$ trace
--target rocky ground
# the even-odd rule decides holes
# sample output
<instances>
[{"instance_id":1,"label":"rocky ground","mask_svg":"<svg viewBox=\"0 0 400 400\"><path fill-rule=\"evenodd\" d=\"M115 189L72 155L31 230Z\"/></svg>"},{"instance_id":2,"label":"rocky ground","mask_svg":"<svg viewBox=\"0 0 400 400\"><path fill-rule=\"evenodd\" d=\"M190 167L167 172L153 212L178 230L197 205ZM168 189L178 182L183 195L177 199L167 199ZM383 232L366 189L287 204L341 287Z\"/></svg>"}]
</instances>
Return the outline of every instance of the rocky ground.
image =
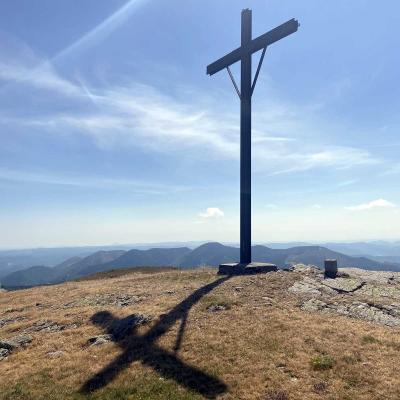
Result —
<instances>
[{"instance_id":1,"label":"rocky ground","mask_svg":"<svg viewBox=\"0 0 400 400\"><path fill-rule=\"evenodd\" d=\"M315 267L299 265L293 268L294 272L300 273L304 277L295 283L289 290L302 300L301 309L312 312L332 313L368 321L387 326L396 327L400 325L400 273L393 272L368 271L355 268L342 268L335 279L325 279L322 271Z\"/></svg>"},{"instance_id":2,"label":"rocky ground","mask_svg":"<svg viewBox=\"0 0 400 400\"><path fill-rule=\"evenodd\" d=\"M396 368L400 352L400 273L376 272L343 268L336 279L325 279L322 271L312 266L297 265L290 270L252 276L220 277L211 269L146 273L128 271L115 276L19 291L0 293L0 399L199 399L203 398L276 400L301 399L326 399L335 400L358 399L400 399L400 383Z\"/></svg>"}]
</instances>

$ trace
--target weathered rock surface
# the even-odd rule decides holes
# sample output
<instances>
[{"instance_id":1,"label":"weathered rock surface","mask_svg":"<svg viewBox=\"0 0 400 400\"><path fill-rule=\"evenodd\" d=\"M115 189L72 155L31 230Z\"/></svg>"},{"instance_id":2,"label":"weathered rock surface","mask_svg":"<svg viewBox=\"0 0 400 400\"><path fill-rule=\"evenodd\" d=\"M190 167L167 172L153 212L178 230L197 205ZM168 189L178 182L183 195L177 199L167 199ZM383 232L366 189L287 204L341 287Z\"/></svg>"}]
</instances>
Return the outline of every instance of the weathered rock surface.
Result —
<instances>
[{"instance_id":1,"label":"weathered rock surface","mask_svg":"<svg viewBox=\"0 0 400 400\"><path fill-rule=\"evenodd\" d=\"M324 279L322 271L315 267L311 266L298 265L293 267L292 271L301 275L301 279L293 284L289 289L290 292L302 298L300 306L304 311L331 313L364 320L392 327L400 326L400 273L394 272L368 271L355 268L341 268L337 279Z\"/></svg>"},{"instance_id":2,"label":"weathered rock surface","mask_svg":"<svg viewBox=\"0 0 400 400\"><path fill-rule=\"evenodd\" d=\"M47 353L47 356L52 359L54 359L62 357L64 355L64 351L58 350L59 351L54 351Z\"/></svg>"},{"instance_id":3,"label":"weathered rock surface","mask_svg":"<svg viewBox=\"0 0 400 400\"><path fill-rule=\"evenodd\" d=\"M122 340L126 337L129 336L136 327L146 324L153 320L153 316L149 315L141 314L133 314L129 316L120 320L114 321L110 325L107 330L108 334L97 335L92 337L88 339L88 345L101 345L111 341L116 342ZM107 320L107 315L101 315L94 319L99 322Z\"/></svg>"},{"instance_id":4,"label":"weathered rock surface","mask_svg":"<svg viewBox=\"0 0 400 400\"><path fill-rule=\"evenodd\" d=\"M131 333L133 329L137 327L148 323L153 320L153 316L142 314L133 314L119 321L115 321L111 326L109 330L115 340L120 340L122 339Z\"/></svg>"},{"instance_id":5,"label":"weathered rock surface","mask_svg":"<svg viewBox=\"0 0 400 400\"><path fill-rule=\"evenodd\" d=\"M92 346L96 346L104 344L108 342L113 342L114 340L114 339L113 335L109 334L102 334L104 335L99 335L91 337L88 340L88 344Z\"/></svg>"},{"instance_id":6,"label":"weathered rock surface","mask_svg":"<svg viewBox=\"0 0 400 400\"><path fill-rule=\"evenodd\" d=\"M8 349L2 348L0 348L0 361L6 358L9 354L10 353Z\"/></svg>"},{"instance_id":7,"label":"weathered rock surface","mask_svg":"<svg viewBox=\"0 0 400 400\"><path fill-rule=\"evenodd\" d=\"M64 304L64 308L68 308L86 306L110 306L124 307L135 304L141 301L142 299L140 296L128 294L104 293L106 294L98 294L86 297Z\"/></svg>"},{"instance_id":8,"label":"weathered rock surface","mask_svg":"<svg viewBox=\"0 0 400 400\"><path fill-rule=\"evenodd\" d=\"M321 278L307 277L307 276L301 280L297 282L289 289L291 292L308 295L314 296L318 296L324 293L333 295L335 292L333 289L326 285L323 285Z\"/></svg>"},{"instance_id":9,"label":"weathered rock surface","mask_svg":"<svg viewBox=\"0 0 400 400\"><path fill-rule=\"evenodd\" d=\"M0 328L1 328L6 325L9 324L16 322L18 322L26 319L26 317L22 316L16 316L12 317L9 317L0 319Z\"/></svg>"},{"instance_id":10,"label":"weathered rock surface","mask_svg":"<svg viewBox=\"0 0 400 400\"><path fill-rule=\"evenodd\" d=\"M376 285L368 283L358 290L358 294L363 296L367 298L386 298L391 299L400 300L400 285L396 286L392 284L380 285Z\"/></svg>"},{"instance_id":11,"label":"weathered rock surface","mask_svg":"<svg viewBox=\"0 0 400 400\"><path fill-rule=\"evenodd\" d=\"M351 278L343 278L337 277L339 278L331 279L326 279L321 282L324 285L339 292L350 293L355 291L361 288L365 283L365 282L359 279Z\"/></svg>"},{"instance_id":12,"label":"weathered rock surface","mask_svg":"<svg viewBox=\"0 0 400 400\"><path fill-rule=\"evenodd\" d=\"M15 336L10 339L2 340L0 340L0 348L4 348L9 350L13 350L20 347L25 346L30 343L33 339L32 336L28 335L17 335L19 336Z\"/></svg>"},{"instance_id":13,"label":"weathered rock surface","mask_svg":"<svg viewBox=\"0 0 400 400\"><path fill-rule=\"evenodd\" d=\"M319 268L316 266L311 265L297 264L290 268L290 271L301 273L309 275L318 275L323 276L323 271Z\"/></svg>"},{"instance_id":14,"label":"weathered rock surface","mask_svg":"<svg viewBox=\"0 0 400 400\"><path fill-rule=\"evenodd\" d=\"M33 339L32 336L28 335L19 335L13 337L9 339L3 339L5 340L0 339L0 360L4 359L5 358L9 355L15 350L21 347L24 347L31 343Z\"/></svg>"},{"instance_id":15,"label":"weathered rock surface","mask_svg":"<svg viewBox=\"0 0 400 400\"><path fill-rule=\"evenodd\" d=\"M60 324L56 322L47 320L41 320L36 322L32 325L32 326L25 329L24 332L40 332L44 331L49 332L55 332L67 329L74 329L80 326L76 323L68 324Z\"/></svg>"},{"instance_id":16,"label":"weathered rock surface","mask_svg":"<svg viewBox=\"0 0 400 400\"><path fill-rule=\"evenodd\" d=\"M223 311L227 309L227 307L226 306L217 304L218 305L211 305L206 309L211 312Z\"/></svg>"},{"instance_id":17,"label":"weathered rock surface","mask_svg":"<svg viewBox=\"0 0 400 400\"><path fill-rule=\"evenodd\" d=\"M394 306L381 306L377 307L370 304L357 301L348 304L335 302L329 304L317 299L311 299L304 302L301 306L302 310L316 312L317 311L337 314L351 317L365 320L389 326L400 326L400 305Z\"/></svg>"},{"instance_id":18,"label":"weathered rock surface","mask_svg":"<svg viewBox=\"0 0 400 400\"><path fill-rule=\"evenodd\" d=\"M358 278L368 283L380 284L384 285L391 284L400 284L400 272L377 271L373 271L365 270L357 268L345 268L340 271L342 271L351 276L355 278Z\"/></svg>"}]
</instances>

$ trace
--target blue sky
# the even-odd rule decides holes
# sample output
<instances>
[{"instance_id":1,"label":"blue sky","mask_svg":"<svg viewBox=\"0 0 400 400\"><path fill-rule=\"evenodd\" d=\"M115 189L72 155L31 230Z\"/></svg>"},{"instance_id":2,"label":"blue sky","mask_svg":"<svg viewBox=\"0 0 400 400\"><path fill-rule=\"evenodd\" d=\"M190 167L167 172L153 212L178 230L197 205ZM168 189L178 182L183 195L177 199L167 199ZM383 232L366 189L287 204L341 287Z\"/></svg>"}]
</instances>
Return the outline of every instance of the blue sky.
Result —
<instances>
[{"instance_id":1,"label":"blue sky","mask_svg":"<svg viewBox=\"0 0 400 400\"><path fill-rule=\"evenodd\" d=\"M291 18L299 19L300 31L268 49L253 101L253 237L255 241L397 239L400 220L399 161L400 93L398 84L400 3L390 0L381 3L361 0L248 1L230 0L85 0L78 3L65 0L17 0L0 2L0 248L195 240L239 241L239 102L226 72L210 77L205 74L206 65L240 45L240 9L253 8L253 33L255 37ZM239 79L237 64L232 69Z\"/></svg>"}]
</instances>

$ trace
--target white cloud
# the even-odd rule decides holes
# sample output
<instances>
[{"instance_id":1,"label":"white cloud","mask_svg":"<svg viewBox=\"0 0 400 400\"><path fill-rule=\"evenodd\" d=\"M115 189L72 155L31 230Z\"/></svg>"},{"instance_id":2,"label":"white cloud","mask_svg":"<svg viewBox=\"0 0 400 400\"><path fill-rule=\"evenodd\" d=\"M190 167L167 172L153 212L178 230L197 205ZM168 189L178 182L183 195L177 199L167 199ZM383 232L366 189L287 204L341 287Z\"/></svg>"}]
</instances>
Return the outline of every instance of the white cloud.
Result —
<instances>
[{"instance_id":1,"label":"white cloud","mask_svg":"<svg viewBox=\"0 0 400 400\"><path fill-rule=\"evenodd\" d=\"M199 215L201 218L210 219L215 219L219 218L224 217L224 213L220 208L214 207L208 207L204 213L200 213Z\"/></svg>"},{"instance_id":2,"label":"white cloud","mask_svg":"<svg viewBox=\"0 0 400 400\"><path fill-rule=\"evenodd\" d=\"M317 209L322 209L322 206L319 204L315 204L310 208Z\"/></svg>"},{"instance_id":3,"label":"white cloud","mask_svg":"<svg viewBox=\"0 0 400 400\"><path fill-rule=\"evenodd\" d=\"M365 150L342 146L331 146L315 152L302 152L301 147L297 147L297 151L289 152L286 154L285 161L290 166L279 169L272 173L274 175L299 171L305 171L316 168L325 167L331 167L337 169L346 169L357 166L379 164L380 160L373 158L369 152Z\"/></svg>"},{"instance_id":4,"label":"white cloud","mask_svg":"<svg viewBox=\"0 0 400 400\"><path fill-rule=\"evenodd\" d=\"M368 210L380 208L395 208L396 206L395 204L386 200L381 198L370 202L357 205L356 206L346 207L347 210L359 211L363 211Z\"/></svg>"},{"instance_id":5,"label":"white cloud","mask_svg":"<svg viewBox=\"0 0 400 400\"><path fill-rule=\"evenodd\" d=\"M192 149L200 157L204 153L198 153L196 149L203 148L211 151L210 155L231 159L239 159L239 138L238 123L233 115L218 116L214 111L202 109L198 110L196 105L187 105L148 86L133 83L127 88L114 87L101 91L89 90L85 87L76 87L76 93L66 84L51 77L35 81L35 85L43 82L43 87L50 88L69 96L78 93L80 100L85 96L96 105L96 110L89 113L82 112L57 114L26 120L22 122L56 131L78 132L89 136L102 148L131 145L146 147L158 152L168 152ZM278 174L309 170L314 168L327 167L344 169L356 166L374 164L378 162L365 150L341 146L332 146L320 148L316 145L308 145L293 138L265 133L270 129L268 125L258 127L253 134L253 157L255 170Z\"/></svg>"},{"instance_id":6,"label":"white cloud","mask_svg":"<svg viewBox=\"0 0 400 400\"><path fill-rule=\"evenodd\" d=\"M209 157L235 160L239 159L239 123L237 114L221 113L213 104L213 98L208 98L205 102L201 94L182 100L175 96L165 94L153 87L134 82L126 83L124 87L116 85L99 88L94 88L80 79L78 84L60 76L50 62L41 63L39 68L33 68L16 63L3 61L0 65L0 79L30 86L38 90L52 91L58 95L65 96L71 104L60 112L54 111L32 117L2 115L0 123L25 125L44 128L52 132L88 135L101 148L136 146L149 148L153 151L168 153L185 151L190 157L204 158L204 153ZM269 111L254 116L253 143L253 163L255 171L274 175L323 168L343 169L380 163L367 150L337 145L319 143L317 138L322 136L316 123L305 120L304 113L297 107L275 103L268 103L265 108ZM87 106L82 108L82 101L87 101ZM46 93L44 101L52 98Z\"/></svg>"}]
</instances>

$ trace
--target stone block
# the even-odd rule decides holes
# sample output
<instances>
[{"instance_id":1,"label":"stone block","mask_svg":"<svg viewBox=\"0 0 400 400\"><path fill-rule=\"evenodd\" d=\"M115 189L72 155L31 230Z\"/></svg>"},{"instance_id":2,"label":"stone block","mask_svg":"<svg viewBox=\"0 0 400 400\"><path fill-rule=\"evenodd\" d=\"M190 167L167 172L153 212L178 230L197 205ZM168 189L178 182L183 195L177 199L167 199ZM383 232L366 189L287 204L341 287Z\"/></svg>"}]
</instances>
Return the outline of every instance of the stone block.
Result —
<instances>
[{"instance_id":1,"label":"stone block","mask_svg":"<svg viewBox=\"0 0 400 400\"><path fill-rule=\"evenodd\" d=\"M335 259L326 259L324 264L325 268L325 270L324 274L326 278L330 278L332 279L336 278L338 270L337 264L337 260Z\"/></svg>"},{"instance_id":2,"label":"stone block","mask_svg":"<svg viewBox=\"0 0 400 400\"><path fill-rule=\"evenodd\" d=\"M273 264L265 263L260 263L255 262L247 264L235 263L220 264L218 274L221 275L245 275L252 274L265 273L277 271L277 266Z\"/></svg>"}]
</instances>

